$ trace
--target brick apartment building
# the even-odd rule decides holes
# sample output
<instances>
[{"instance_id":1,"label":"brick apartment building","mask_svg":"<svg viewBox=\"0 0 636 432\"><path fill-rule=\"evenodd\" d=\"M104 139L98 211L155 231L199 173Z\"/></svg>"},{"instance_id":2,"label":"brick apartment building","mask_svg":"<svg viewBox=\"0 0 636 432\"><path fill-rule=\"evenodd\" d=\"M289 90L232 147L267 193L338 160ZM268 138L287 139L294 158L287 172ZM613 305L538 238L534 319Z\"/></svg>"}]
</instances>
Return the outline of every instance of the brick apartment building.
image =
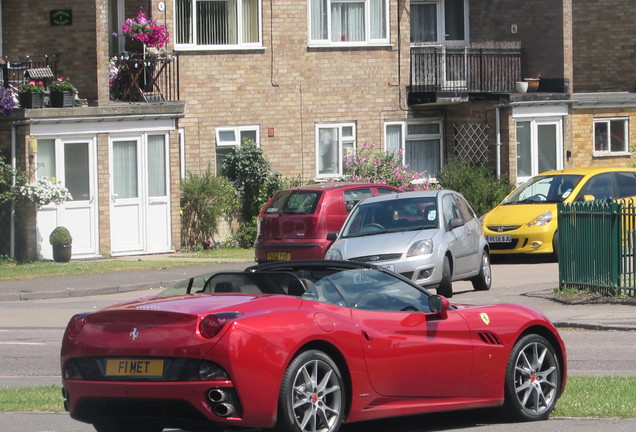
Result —
<instances>
[{"instance_id":1,"label":"brick apartment building","mask_svg":"<svg viewBox=\"0 0 636 432\"><path fill-rule=\"evenodd\" d=\"M17 109L0 122L0 151L18 167L39 176L55 176L76 191L71 202L34 209L19 208L13 219L11 240L19 256L49 258L48 233L58 224L72 228L74 257L152 253L179 249L179 182L184 173L216 169L227 152L247 138L257 141L273 167L284 175L318 180L341 176L343 155L365 142L389 150L404 150L404 163L434 178L447 161L460 157L485 166L517 183L548 169L581 166L627 165L631 160L629 138L634 127L636 74L629 64L635 49L630 35L636 26L625 11L635 8L629 0L387 0L136 0L21 0L2 0L2 54L14 79L44 55L57 76L71 77L88 107ZM156 58L133 56L142 50L120 35L123 20L135 17L141 8L171 33L167 53ZM119 82L117 92L109 84L109 61L115 56L128 81ZM517 88L525 78L539 78L538 91L522 93ZM52 19L61 10L72 20L59 23Z\"/></svg>"}]
</instances>

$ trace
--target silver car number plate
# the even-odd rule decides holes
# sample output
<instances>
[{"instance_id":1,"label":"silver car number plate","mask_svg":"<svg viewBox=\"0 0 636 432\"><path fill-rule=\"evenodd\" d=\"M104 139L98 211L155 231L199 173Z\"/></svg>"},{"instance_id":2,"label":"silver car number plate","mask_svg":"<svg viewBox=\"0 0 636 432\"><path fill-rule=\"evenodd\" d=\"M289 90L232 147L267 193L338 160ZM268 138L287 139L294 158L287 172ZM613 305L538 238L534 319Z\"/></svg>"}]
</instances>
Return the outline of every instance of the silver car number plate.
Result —
<instances>
[{"instance_id":1,"label":"silver car number plate","mask_svg":"<svg viewBox=\"0 0 636 432\"><path fill-rule=\"evenodd\" d=\"M509 235L490 235L486 236L486 238L489 243L508 243L512 242L512 237Z\"/></svg>"}]
</instances>

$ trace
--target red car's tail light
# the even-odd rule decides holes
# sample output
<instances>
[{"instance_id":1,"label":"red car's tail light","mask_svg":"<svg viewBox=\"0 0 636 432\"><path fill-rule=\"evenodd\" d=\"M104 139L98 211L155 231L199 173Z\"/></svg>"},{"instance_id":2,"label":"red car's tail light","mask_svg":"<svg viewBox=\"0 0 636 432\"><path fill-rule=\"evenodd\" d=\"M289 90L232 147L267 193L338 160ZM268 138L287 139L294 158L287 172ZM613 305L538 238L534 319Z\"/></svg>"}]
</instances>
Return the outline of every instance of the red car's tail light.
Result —
<instances>
[{"instance_id":1,"label":"red car's tail light","mask_svg":"<svg viewBox=\"0 0 636 432\"><path fill-rule=\"evenodd\" d=\"M208 315L202 318L199 324L199 331L202 336L206 338L211 338L215 336L220 332L227 322L232 320L242 315L241 313L237 312L226 312L222 313L217 313Z\"/></svg>"},{"instance_id":2,"label":"red car's tail light","mask_svg":"<svg viewBox=\"0 0 636 432\"><path fill-rule=\"evenodd\" d=\"M80 333L86 322L86 318L84 314L73 315L67 327L67 334L69 338L76 338Z\"/></svg>"}]
</instances>

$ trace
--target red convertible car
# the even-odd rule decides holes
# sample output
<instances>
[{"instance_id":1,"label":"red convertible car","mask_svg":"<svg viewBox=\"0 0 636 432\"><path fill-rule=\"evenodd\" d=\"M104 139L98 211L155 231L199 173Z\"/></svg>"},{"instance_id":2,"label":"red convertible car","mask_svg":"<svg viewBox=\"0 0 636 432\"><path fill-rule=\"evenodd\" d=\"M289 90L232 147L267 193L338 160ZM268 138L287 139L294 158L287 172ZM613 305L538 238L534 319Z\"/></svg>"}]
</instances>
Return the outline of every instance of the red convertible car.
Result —
<instances>
[{"instance_id":1,"label":"red convertible car","mask_svg":"<svg viewBox=\"0 0 636 432\"><path fill-rule=\"evenodd\" d=\"M562 339L547 318L535 310L517 305L471 306L450 304L446 298L433 294L394 272L368 264L337 261L283 261L257 265L240 272L221 272L194 278L157 296L108 307L100 311L73 316L66 329L61 352L64 404L74 419L93 424L98 432L158 432L168 427L191 431L214 430L247 427L273 428L290 432L336 432L343 423L432 412L499 406L504 413L520 421L546 419L565 387L566 353Z\"/></svg>"}]
</instances>

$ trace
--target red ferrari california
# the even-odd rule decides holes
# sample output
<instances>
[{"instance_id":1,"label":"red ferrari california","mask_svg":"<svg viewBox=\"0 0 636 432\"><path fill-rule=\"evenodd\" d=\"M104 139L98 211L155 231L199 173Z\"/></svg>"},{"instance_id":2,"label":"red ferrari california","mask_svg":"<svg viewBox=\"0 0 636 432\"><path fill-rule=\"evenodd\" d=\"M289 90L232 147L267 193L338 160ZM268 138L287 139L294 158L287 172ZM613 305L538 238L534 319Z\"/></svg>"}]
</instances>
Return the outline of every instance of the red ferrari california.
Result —
<instances>
[{"instance_id":1,"label":"red ferrari california","mask_svg":"<svg viewBox=\"0 0 636 432\"><path fill-rule=\"evenodd\" d=\"M291 261L260 264L239 272L220 272L193 278L153 298L145 298L72 317L66 329L60 353L65 407L74 419L93 424L98 432L159 432L168 427L191 431L209 431L246 427L272 428L288 432L336 432L343 423L432 412L501 406L502 413L521 421L546 419L565 387L566 355L564 343L550 320L535 310L517 305L470 306L450 304L446 298L434 295L400 275L369 264L333 261Z\"/></svg>"}]
</instances>

